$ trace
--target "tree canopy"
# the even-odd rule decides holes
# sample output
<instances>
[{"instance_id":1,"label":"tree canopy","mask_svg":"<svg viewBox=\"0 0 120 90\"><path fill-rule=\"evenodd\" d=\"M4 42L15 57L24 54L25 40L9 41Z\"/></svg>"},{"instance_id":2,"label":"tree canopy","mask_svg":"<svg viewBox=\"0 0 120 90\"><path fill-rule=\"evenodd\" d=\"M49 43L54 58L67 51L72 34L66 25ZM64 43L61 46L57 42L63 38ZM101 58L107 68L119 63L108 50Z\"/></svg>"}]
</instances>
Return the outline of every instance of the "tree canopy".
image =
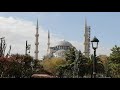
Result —
<instances>
[{"instance_id":1,"label":"tree canopy","mask_svg":"<svg viewBox=\"0 0 120 90\"><path fill-rule=\"evenodd\" d=\"M120 78L120 47L119 47L116 45L111 49L112 53L110 54L109 61L108 74L108 76L110 76L114 78Z\"/></svg>"}]
</instances>

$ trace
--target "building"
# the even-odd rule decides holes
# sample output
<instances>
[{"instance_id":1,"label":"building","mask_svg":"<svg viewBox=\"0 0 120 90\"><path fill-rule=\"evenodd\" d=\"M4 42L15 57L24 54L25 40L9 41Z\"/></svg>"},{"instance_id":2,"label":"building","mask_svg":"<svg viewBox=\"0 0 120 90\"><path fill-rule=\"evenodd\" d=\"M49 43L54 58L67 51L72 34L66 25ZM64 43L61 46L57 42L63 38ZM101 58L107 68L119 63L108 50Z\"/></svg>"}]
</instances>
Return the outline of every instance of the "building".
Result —
<instances>
[{"instance_id":1,"label":"building","mask_svg":"<svg viewBox=\"0 0 120 90\"><path fill-rule=\"evenodd\" d=\"M63 40L64 41L59 41L54 47L50 47L50 51L49 55L53 56L54 57L64 57L65 53L68 49L73 47L73 46L70 42Z\"/></svg>"},{"instance_id":2,"label":"building","mask_svg":"<svg viewBox=\"0 0 120 90\"><path fill-rule=\"evenodd\" d=\"M48 30L48 41L47 45L48 45L47 51L47 55L44 56L51 57L64 57L66 51L70 48L74 47L70 42L63 40L64 41L59 41L54 47L50 47L50 34ZM85 26L84 41L84 53L85 57L89 58L90 56L90 30L91 32L90 26L87 25L87 21L85 18Z\"/></svg>"},{"instance_id":3,"label":"building","mask_svg":"<svg viewBox=\"0 0 120 90\"><path fill-rule=\"evenodd\" d=\"M68 50L70 50L68 49L74 47L71 43L65 40L59 41L55 46L51 47L50 46L50 34L48 30L48 45L47 43L48 46L47 51L47 55L45 56L50 57L58 57L56 58L60 57L64 58L65 52Z\"/></svg>"}]
</instances>

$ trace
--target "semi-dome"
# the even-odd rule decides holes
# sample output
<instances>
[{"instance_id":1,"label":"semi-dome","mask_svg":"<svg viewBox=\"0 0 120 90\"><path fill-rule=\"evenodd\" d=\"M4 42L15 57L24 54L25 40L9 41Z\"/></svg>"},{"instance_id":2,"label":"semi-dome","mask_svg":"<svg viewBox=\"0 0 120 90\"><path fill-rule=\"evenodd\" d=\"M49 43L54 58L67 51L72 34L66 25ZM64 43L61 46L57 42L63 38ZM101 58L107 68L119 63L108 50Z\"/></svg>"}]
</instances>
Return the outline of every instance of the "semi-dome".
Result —
<instances>
[{"instance_id":1,"label":"semi-dome","mask_svg":"<svg viewBox=\"0 0 120 90\"><path fill-rule=\"evenodd\" d=\"M64 50L59 50L55 52L55 54L59 54L67 52Z\"/></svg>"},{"instance_id":2,"label":"semi-dome","mask_svg":"<svg viewBox=\"0 0 120 90\"><path fill-rule=\"evenodd\" d=\"M73 45L69 42L64 40L59 42L58 42L56 46L67 46L71 47Z\"/></svg>"},{"instance_id":3,"label":"semi-dome","mask_svg":"<svg viewBox=\"0 0 120 90\"><path fill-rule=\"evenodd\" d=\"M59 50L55 52L54 55L56 57L64 57L65 52L67 51L64 50Z\"/></svg>"}]
</instances>

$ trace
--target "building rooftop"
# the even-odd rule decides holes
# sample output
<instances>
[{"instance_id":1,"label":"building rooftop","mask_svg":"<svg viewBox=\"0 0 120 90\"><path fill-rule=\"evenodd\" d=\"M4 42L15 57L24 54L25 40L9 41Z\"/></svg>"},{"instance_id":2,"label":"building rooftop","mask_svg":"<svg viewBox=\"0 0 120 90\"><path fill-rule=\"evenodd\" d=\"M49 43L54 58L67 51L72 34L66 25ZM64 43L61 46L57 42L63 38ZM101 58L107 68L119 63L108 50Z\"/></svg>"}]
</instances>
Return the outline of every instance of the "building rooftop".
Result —
<instances>
[{"instance_id":1,"label":"building rooftop","mask_svg":"<svg viewBox=\"0 0 120 90\"><path fill-rule=\"evenodd\" d=\"M64 40L63 41L59 41L56 45L57 46L67 46L71 47L73 45L69 42Z\"/></svg>"}]
</instances>

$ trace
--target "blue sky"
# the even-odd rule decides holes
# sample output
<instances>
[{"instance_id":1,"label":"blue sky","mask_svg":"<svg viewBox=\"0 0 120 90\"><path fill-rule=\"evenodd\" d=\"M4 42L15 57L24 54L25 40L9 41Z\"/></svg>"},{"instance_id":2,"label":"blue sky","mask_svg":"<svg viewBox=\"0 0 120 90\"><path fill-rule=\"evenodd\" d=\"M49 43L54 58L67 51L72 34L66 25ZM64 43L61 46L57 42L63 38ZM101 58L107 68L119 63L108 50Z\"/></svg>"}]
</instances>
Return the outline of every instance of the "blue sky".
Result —
<instances>
[{"instance_id":1,"label":"blue sky","mask_svg":"<svg viewBox=\"0 0 120 90\"><path fill-rule=\"evenodd\" d=\"M115 45L120 45L120 39L119 41L120 35L120 13L118 12L0 12L0 16L3 17L9 17L20 18L24 20L34 22L32 23L36 24L36 20L38 17L39 21L39 25L46 31L49 29L51 33L55 34L64 39L70 41L68 40L83 42L84 40L84 25L85 17L86 17L88 25L91 26L91 37L92 39L94 35L95 36L99 39L100 43L100 45L104 47L105 48L111 48Z\"/></svg>"}]
</instances>

